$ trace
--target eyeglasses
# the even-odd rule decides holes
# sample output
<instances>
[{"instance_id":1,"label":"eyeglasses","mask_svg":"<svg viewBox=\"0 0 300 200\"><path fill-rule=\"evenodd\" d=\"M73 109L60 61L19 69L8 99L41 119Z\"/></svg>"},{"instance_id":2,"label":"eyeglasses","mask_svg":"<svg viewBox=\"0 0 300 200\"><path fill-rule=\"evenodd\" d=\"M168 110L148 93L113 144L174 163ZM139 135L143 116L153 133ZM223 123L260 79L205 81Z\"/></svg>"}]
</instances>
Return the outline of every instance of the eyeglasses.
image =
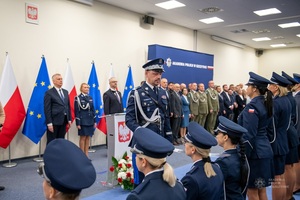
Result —
<instances>
[{"instance_id":1,"label":"eyeglasses","mask_svg":"<svg viewBox=\"0 0 300 200\"><path fill-rule=\"evenodd\" d=\"M44 166L46 165L44 163L40 163L37 169L37 173L43 178L50 184L51 184L51 182L49 178L47 176L45 172Z\"/></svg>"}]
</instances>

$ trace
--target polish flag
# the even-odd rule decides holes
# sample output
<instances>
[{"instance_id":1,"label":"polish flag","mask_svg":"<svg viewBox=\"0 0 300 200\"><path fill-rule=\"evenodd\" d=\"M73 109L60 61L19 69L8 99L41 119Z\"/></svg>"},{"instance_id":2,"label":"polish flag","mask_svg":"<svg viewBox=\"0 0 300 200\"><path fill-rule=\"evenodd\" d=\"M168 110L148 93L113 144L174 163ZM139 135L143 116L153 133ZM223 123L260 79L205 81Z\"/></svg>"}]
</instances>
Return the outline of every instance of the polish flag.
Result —
<instances>
[{"instance_id":1,"label":"polish flag","mask_svg":"<svg viewBox=\"0 0 300 200\"><path fill-rule=\"evenodd\" d=\"M0 133L0 147L7 148L14 137L17 133L26 115L24 105L20 93L14 74L9 57L7 54L1 78L0 85L0 100L3 106L5 114L5 119L2 130Z\"/></svg>"},{"instance_id":2,"label":"polish flag","mask_svg":"<svg viewBox=\"0 0 300 200\"><path fill-rule=\"evenodd\" d=\"M69 99L70 103L71 113L72 122L73 122L75 118L74 105L74 100L77 95L77 94L74 82L73 76L71 71L71 67L69 63L68 61L68 63L64 79L63 80L63 85L62 87L67 90L68 90L69 94Z\"/></svg>"},{"instance_id":3,"label":"polish flag","mask_svg":"<svg viewBox=\"0 0 300 200\"><path fill-rule=\"evenodd\" d=\"M109 80L110 78L115 77L112 64L111 63L110 73L109 71L107 82L107 86L106 90L110 89Z\"/></svg>"}]
</instances>

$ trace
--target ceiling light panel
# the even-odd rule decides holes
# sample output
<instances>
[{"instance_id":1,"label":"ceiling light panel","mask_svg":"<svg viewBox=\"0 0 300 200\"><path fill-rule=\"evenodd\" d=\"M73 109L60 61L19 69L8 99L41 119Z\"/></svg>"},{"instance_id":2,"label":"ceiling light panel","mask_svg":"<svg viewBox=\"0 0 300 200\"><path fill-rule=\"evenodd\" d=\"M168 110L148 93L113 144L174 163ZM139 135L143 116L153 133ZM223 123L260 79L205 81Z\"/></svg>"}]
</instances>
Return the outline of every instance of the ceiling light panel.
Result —
<instances>
[{"instance_id":1,"label":"ceiling light panel","mask_svg":"<svg viewBox=\"0 0 300 200\"><path fill-rule=\"evenodd\" d=\"M300 23L298 22L293 22L291 23L279 24L278 26L282 28L287 28L296 27L300 26Z\"/></svg>"},{"instance_id":2,"label":"ceiling light panel","mask_svg":"<svg viewBox=\"0 0 300 200\"><path fill-rule=\"evenodd\" d=\"M176 8L183 7L186 5L175 0L171 0L169 1L168 1L160 3L155 4L155 5L164 9L168 10Z\"/></svg>"},{"instance_id":3,"label":"ceiling light panel","mask_svg":"<svg viewBox=\"0 0 300 200\"><path fill-rule=\"evenodd\" d=\"M217 17L211 17L213 18L200 19L199 21L204 23L209 24L223 22L225 21Z\"/></svg>"},{"instance_id":4,"label":"ceiling light panel","mask_svg":"<svg viewBox=\"0 0 300 200\"><path fill-rule=\"evenodd\" d=\"M300 34L295 35L298 37L300 37Z\"/></svg>"},{"instance_id":5,"label":"ceiling light panel","mask_svg":"<svg viewBox=\"0 0 300 200\"><path fill-rule=\"evenodd\" d=\"M281 13L281 11L275 8L272 8L268 9L261 10L255 11L253 11L254 13L260 16L264 16L269 15L277 14Z\"/></svg>"},{"instance_id":6,"label":"ceiling light panel","mask_svg":"<svg viewBox=\"0 0 300 200\"><path fill-rule=\"evenodd\" d=\"M269 45L274 48L279 47L285 47L287 45L283 44L272 44L274 45Z\"/></svg>"},{"instance_id":7,"label":"ceiling light panel","mask_svg":"<svg viewBox=\"0 0 300 200\"><path fill-rule=\"evenodd\" d=\"M262 37L260 38L253 38L252 40L257 42L262 41L267 41L272 40L270 38L266 37Z\"/></svg>"}]
</instances>

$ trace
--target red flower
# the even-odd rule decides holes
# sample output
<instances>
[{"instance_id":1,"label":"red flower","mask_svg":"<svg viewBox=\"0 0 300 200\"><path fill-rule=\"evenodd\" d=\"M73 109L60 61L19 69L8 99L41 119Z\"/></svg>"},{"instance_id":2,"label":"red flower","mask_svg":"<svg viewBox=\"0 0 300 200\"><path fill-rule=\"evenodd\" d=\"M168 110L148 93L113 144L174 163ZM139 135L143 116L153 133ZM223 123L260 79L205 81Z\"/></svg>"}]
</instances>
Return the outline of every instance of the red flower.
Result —
<instances>
[{"instance_id":1,"label":"red flower","mask_svg":"<svg viewBox=\"0 0 300 200\"><path fill-rule=\"evenodd\" d=\"M122 164L121 163L117 165L119 166L117 167L122 168Z\"/></svg>"},{"instance_id":2,"label":"red flower","mask_svg":"<svg viewBox=\"0 0 300 200\"><path fill-rule=\"evenodd\" d=\"M133 184L134 183L134 179L132 179L129 181Z\"/></svg>"},{"instance_id":3,"label":"red flower","mask_svg":"<svg viewBox=\"0 0 300 200\"><path fill-rule=\"evenodd\" d=\"M131 177L131 173L129 172L127 172L126 175L126 177Z\"/></svg>"},{"instance_id":4,"label":"red flower","mask_svg":"<svg viewBox=\"0 0 300 200\"><path fill-rule=\"evenodd\" d=\"M125 160L128 160L129 158L129 156L127 156L126 155Z\"/></svg>"},{"instance_id":5,"label":"red flower","mask_svg":"<svg viewBox=\"0 0 300 200\"><path fill-rule=\"evenodd\" d=\"M127 165L126 163L127 168L130 168L132 166L129 162Z\"/></svg>"},{"instance_id":6,"label":"red flower","mask_svg":"<svg viewBox=\"0 0 300 200\"><path fill-rule=\"evenodd\" d=\"M118 182L121 183L122 183L122 178L118 178Z\"/></svg>"},{"instance_id":7,"label":"red flower","mask_svg":"<svg viewBox=\"0 0 300 200\"><path fill-rule=\"evenodd\" d=\"M108 169L112 172L114 171L114 166L112 166Z\"/></svg>"}]
</instances>

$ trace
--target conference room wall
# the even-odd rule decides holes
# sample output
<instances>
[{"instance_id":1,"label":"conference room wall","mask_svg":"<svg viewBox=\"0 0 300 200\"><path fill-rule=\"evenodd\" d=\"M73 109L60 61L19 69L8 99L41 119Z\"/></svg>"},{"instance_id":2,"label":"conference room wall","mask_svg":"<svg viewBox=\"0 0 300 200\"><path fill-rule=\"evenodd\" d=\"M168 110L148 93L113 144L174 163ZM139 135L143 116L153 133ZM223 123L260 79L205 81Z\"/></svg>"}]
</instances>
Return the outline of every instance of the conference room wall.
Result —
<instances>
[{"instance_id":1,"label":"conference room wall","mask_svg":"<svg viewBox=\"0 0 300 200\"><path fill-rule=\"evenodd\" d=\"M0 40L0 72L2 72L5 60L5 52L9 53L12 65L21 94L25 108L27 108L41 62L40 56L45 55L50 77L55 73L61 73L64 78L68 58L71 67L76 88L78 93L80 84L88 81L91 68L91 60L95 62L101 93L103 94L107 88L107 79L111 64L118 81L118 88L123 93L128 70L127 66L131 64L135 87L144 79L144 72L141 66L147 61L148 44L157 44L189 50L194 50L205 53L214 54L214 75L216 84L245 82L248 78L248 71L257 71L259 59L252 48L241 49L217 42L211 40L209 35L198 32L196 49L194 49L194 34L192 30L156 19L153 26L141 23L142 14L135 13L95 1L92 7L66 0L30 0L39 6L39 25L30 24L25 22L25 0L0 0L1 9L0 16L1 35ZM23 124L11 144L11 159L38 155L39 147L22 134ZM97 130L92 139L93 145L105 144L105 135ZM69 132L69 140L78 145L78 137L74 122ZM8 160L8 149L0 149L0 161ZM46 141L44 136L41 141L41 151L43 154Z\"/></svg>"},{"instance_id":2,"label":"conference room wall","mask_svg":"<svg viewBox=\"0 0 300 200\"><path fill-rule=\"evenodd\" d=\"M299 63L300 48L281 48L283 49L265 50L264 49L263 56L262 54L259 58L258 72L262 75L267 78L271 78L272 74L272 72L275 72L279 74L283 71L287 73L292 76L293 73L300 73L300 61Z\"/></svg>"}]
</instances>

